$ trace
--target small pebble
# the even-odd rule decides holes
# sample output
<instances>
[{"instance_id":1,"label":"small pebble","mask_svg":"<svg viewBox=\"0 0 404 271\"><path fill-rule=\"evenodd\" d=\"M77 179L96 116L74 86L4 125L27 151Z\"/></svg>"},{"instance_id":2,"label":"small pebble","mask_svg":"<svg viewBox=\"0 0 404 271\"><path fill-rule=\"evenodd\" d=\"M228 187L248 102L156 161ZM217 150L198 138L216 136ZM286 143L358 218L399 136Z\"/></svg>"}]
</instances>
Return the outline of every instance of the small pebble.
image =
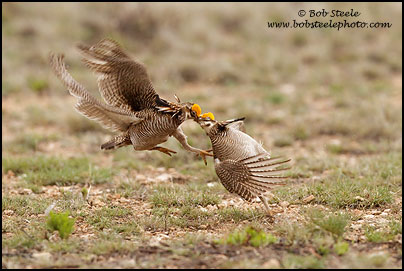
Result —
<instances>
[{"instance_id":1,"label":"small pebble","mask_svg":"<svg viewBox=\"0 0 404 271\"><path fill-rule=\"evenodd\" d=\"M137 174L135 178L136 181L146 181L146 179L147 179L145 175L139 174Z\"/></svg>"},{"instance_id":2,"label":"small pebble","mask_svg":"<svg viewBox=\"0 0 404 271\"><path fill-rule=\"evenodd\" d=\"M12 210L5 210L3 213L4 215L8 215L9 216L14 214L14 211Z\"/></svg>"},{"instance_id":3,"label":"small pebble","mask_svg":"<svg viewBox=\"0 0 404 271\"><path fill-rule=\"evenodd\" d=\"M52 255L50 253L46 252L40 252L38 253L33 253L32 257L38 260L39 261L46 262L50 262L51 258Z\"/></svg>"},{"instance_id":4,"label":"small pebble","mask_svg":"<svg viewBox=\"0 0 404 271\"><path fill-rule=\"evenodd\" d=\"M315 198L315 196L313 195L311 195L303 199L304 204L305 203L308 203L314 200Z\"/></svg>"},{"instance_id":5,"label":"small pebble","mask_svg":"<svg viewBox=\"0 0 404 271\"><path fill-rule=\"evenodd\" d=\"M271 259L267 261L263 264L262 268L263 267L265 269L278 269L280 268L280 264L278 260L276 259Z\"/></svg>"},{"instance_id":6,"label":"small pebble","mask_svg":"<svg viewBox=\"0 0 404 271\"><path fill-rule=\"evenodd\" d=\"M362 226L363 225L357 224L353 224L352 223L351 228L355 230L359 230Z\"/></svg>"},{"instance_id":7,"label":"small pebble","mask_svg":"<svg viewBox=\"0 0 404 271\"><path fill-rule=\"evenodd\" d=\"M32 190L30 189L24 188L26 189L22 189L20 192L20 194L28 195L32 194Z\"/></svg>"},{"instance_id":8,"label":"small pebble","mask_svg":"<svg viewBox=\"0 0 404 271\"><path fill-rule=\"evenodd\" d=\"M166 173L162 174L157 177L156 178L157 181L166 182L171 180L172 178L173 177L169 174Z\"/></svg>"}]
</instances>

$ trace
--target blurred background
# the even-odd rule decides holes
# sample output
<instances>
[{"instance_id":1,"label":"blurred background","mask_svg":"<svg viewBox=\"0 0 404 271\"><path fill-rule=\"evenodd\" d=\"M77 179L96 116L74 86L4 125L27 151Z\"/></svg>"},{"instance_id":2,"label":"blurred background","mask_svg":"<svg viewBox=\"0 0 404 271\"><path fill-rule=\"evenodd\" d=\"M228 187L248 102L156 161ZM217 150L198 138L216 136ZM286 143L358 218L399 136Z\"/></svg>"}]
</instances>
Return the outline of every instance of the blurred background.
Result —
<instances>
[{"instance_id":1,"label":"blurred background","mask_svg":"<svg viewBox=\"0 0 404 271\"><path fill-rule=\"evenodd\" d=\"M19 155L23 153L71 156L92 154L100 155L99 145L112 136L95 123L88 120L74 110L75 99L71 97L49 69L47 58L50 51L64 53L72 75L99 98L95 76L85 68L75 47L78 42L93 44L106 37L117 39L132 57L144 63L156 89L161 96L173 101L175 93L184 101L191 101L201 105L203 112L212 111L218 120L246 116L247 133L263 143L267 149L300 159L315 157L321 159L331 153L352 155L402 149L402 102L402 3L309 3L303 4L247 3L2 3L2 84L3 154ZM268 28L267 22L315 20L307 16L301 19L296 13L301 9L323 9L357 10L362 14L347 21L386 22L392 23L392 28L364 29L283 29ZM198 158L181 150L172 160L156 153L140 152L136 154L129 148L105 156L113 157L130 155L151 162L158 160L157 165L175 166L177 162L192 160L200 162ZM188 122L183 125L191 144L205 148L209 147L209 142L197 124ZM179 151L180 145L171 138L166 145Z\"/></svg>"}]
</instances>

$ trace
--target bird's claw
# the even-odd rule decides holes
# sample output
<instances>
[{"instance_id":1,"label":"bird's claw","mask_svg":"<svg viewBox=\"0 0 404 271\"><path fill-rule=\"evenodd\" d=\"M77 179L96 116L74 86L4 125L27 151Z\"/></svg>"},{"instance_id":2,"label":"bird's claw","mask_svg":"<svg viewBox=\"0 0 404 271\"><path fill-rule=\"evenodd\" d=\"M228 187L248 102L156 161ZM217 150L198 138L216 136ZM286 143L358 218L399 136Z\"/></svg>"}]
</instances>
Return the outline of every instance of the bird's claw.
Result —
<instances>
[{"instance_id":1,"label":"bird's claw","mask_svg":"<svg viewBox=\"0 0 404 271\"><path fill-rule=\"evenodd\" d=\"M266 218L268 222L273 223L275 220L274 213L270 211L269 211L265 213L266 217Z\"/></svg>"},{"instance_id":2,"label":"bird's claw","mask_svg":"<svg viewBox=\"0 0 404 271\"><path fill-rule=\"evenodd\" d=\"M201 156L206 166L207 164L206 156L214 156L208 152L212 150L210 150L204 151L206 150L200 150L198 154Z\"/></svg>"},{"instance_id":3,"label":"bird's claw","mask_svg":"<svg viewBox=\"0 0 404 271\"><path fill-rule=\"evenodd\" d=\"M175 154L178 152L168 149L163 150L161 151L167 154L167 155L172 156L171 153Z\"/></svg>"},{"instance_id":4,"label":"bird's claw","mask_svg":"<svg viewBox=\"0 0 404 271\"><path fill-rule=\"evenodd\" d=\"M167 152L163 152L170 156L173 156L170 154L172 153L175 154L178 152L174 151L168 150ZM170 152L171 152L171 153L170 153Z\"/></svg>"},{"instance_id":5,"label":"bird's claw","mask_svg":"<svg viewBox=\"0 0 404 271\"><path fill-rule=\"evenodd\" d=\"M172 156L171 153L175 153L174 154L177 152L163 147L156 147L151 150L157 150L166 154L170 156Z\"/></svg>"}]
</instances>

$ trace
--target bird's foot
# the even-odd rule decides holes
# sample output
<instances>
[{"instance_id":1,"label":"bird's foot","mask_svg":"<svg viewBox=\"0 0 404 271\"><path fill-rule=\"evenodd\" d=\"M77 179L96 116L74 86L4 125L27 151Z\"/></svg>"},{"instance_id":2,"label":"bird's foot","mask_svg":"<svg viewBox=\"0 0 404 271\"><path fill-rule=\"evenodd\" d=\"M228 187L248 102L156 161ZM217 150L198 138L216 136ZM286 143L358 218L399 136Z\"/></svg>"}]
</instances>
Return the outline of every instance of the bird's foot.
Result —
<instances>
[{"instance_id":1,"label":"bird's foot","mask_svg":"<svg viewBox=\"0 0 404 271\"><path fill-rule=\"evenodd\" d=\"M156 147L155 147L149 150L156 150L164 153L170 156L172 156L171 153L175 153L174 154L177 152L163 147L158 146Z\"/></svg>"},{"instance_id":2,"label":"bird's foot","mask_svg":"<svg viewBox=\"0 0 404 271\"><path fill-rule=\"evenodd\" d=\"M198 156L199 154L202 158L206 166L207 164L206 156L212 156L213 158L213 155L208 152L213 151L211 150L198 150Z\"/></svg>"},{"instance_id":3,"label":"bird's foot","mask_svg":"<svg viewBox=\"0 0 404 271\"><path fill-rule=\"evenodd\" d=\"M275 220L275 215L274 217L275 213L274 212L270 210L266 210L266 217L269 223L273 223Z\"/></svg>"}]
</instances>

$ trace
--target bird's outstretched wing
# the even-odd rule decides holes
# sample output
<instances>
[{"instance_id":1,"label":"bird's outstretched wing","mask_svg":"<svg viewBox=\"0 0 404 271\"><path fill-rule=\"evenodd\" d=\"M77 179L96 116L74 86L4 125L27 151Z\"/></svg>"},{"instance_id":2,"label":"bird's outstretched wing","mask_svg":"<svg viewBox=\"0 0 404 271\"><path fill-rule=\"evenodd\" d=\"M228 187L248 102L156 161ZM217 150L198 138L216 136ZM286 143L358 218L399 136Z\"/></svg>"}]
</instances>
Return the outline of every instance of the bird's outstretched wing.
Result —
<instances>
[{"instance_id":1,"label":"bird's outstretched wing","mask_svg":"<svg viewBox=\"0 0 404 271\"><path fill-rule=\"evenodd\" d=\"M143 64L133 60L124 52L119 44L113 40L109 39L105 39L92 46L79 44L78 47L83 56L82 62L88 67L97 74L99 91L107 104L136 112L146 108L152 108L156 106L156 102L162 102L155 90L148 76L146 69Z\"/></svg>"},{"instance_id":2,"label":"bird's outstretched wing","mask_svg":"<svg viewBox=\"0 0 404 271\"><path fill-rule=\"evenodd\" d=\"M268 154L259 154L248 158L237 161L228 159L230 160L221 161L215 160L215 169L218 176L224 186L229 192L237 194L246 200L250 201L270 189L274 185L285 185L282 179L286 177L277 175L278 172L290 168L279 168L278 165L286 163L290 161L290 159L285 160L277 158L269 158Z\"/></svg>"},{"instance_id":3,"label":"bird's outstretched wing","mask_svg":"<svg viewBox=\"0 0 404 271\"><path fill-rule=\"evenodd\" d=\"M234 122L228 125L228 127L231 127L245 133L246 131L245 126L243 121L236 121L238 122Z\"/></svg>"},{"instance_id":4,"label":"bird's outstretched wing","mask_svg":"<svg viewBox=\"0 0 404 271\"><path fill-rule=\"evenodd\" d=\"M94 97L80 84L72 77L66 69L63 55L50 54L49 58L50 64L56 75L69 90L70 94L78 98L78 101L75 107L79 112L90 119L94 120L101 124L105 128L114 131L121 131L123 132L127 130L130 124L139 122L143 119L138 117L132 112L121 108L116 108L102 103Z\"/></svg>"}]
</instances>

